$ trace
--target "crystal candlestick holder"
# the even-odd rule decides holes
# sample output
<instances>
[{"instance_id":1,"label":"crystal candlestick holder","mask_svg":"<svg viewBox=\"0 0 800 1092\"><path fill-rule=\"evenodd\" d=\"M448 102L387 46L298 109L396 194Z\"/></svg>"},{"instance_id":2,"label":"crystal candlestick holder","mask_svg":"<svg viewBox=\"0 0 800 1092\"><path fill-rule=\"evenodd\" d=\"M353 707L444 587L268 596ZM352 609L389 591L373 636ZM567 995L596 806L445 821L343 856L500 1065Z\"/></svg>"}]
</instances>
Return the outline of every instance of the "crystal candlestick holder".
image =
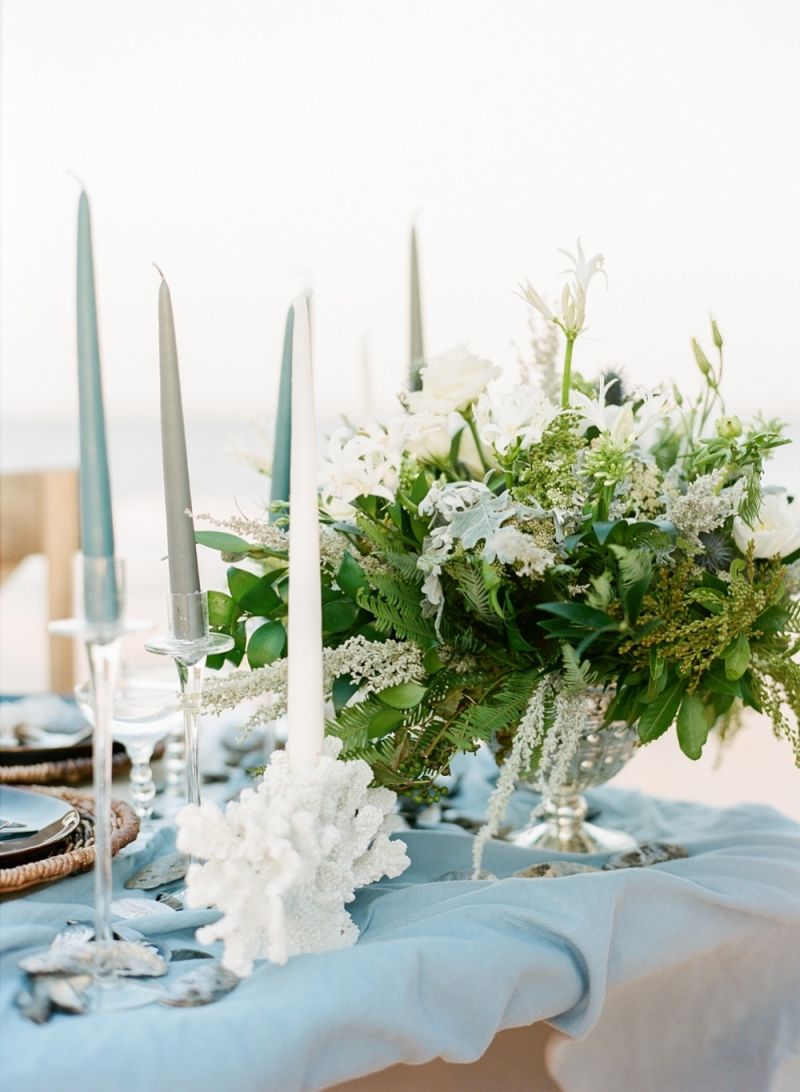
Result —
<instances>
[{"instance_id":1,"label":"crystal candlestick holder","mask_svg":"<svg viewBox=\"0 0 800 1092\"><path fill-rule=\"evenodd\" d=\"M113 697L112 738L123 745L131 761L129 779L130 799L141 824L142 831L150 830L155 792L151 766L151 760L155 746L182 724L181 712L177 681L170 686L166 681L154 680L148 672L124 667L119 675ZM78 706L90 724L94 719L91 681L75 687L75 695Z\"/></svg>"},{"instance_id":2,"label":"crystal candlestick holder","mask_svg":"<svg viewBox=\"0 0 800 1092\"><path fill-rule=\"evenodd\" d=\"M86 992L93 1008L110 1010L134 1007L157 1000L160 992L156 987L134 982L118 975L118 969L125 964L120 942L115 939L111 924L112 879L111 808L113 701L121 638L150 628L147 623L124 620L124 565L119 559L104 557L83 557L83 597L86 617L56 621L50 624L50 633L82 639L86 646L90 670L90 701L93 714L93 769L95 862L94 866L95 932L88 969L92 981Z\"/></svg>"},{"instance_id":3,"label":"crystal candlestick holder","mask_svg":"<svg viewBox=\"0 0 800 1092\"><path fill-rule=\"evenodd\" d=\"M170 657L176 663L182 698L187 780L187 801L194 804L200 804L199 753L199 727L201 715L203 678L207 656L226 652L233 647L234 641L229 635L209 631L206 595L202 592L186 593L172 593L168 597L169 634L145 642L147 650L153 653Z\"/></svg>"}]
</instances>

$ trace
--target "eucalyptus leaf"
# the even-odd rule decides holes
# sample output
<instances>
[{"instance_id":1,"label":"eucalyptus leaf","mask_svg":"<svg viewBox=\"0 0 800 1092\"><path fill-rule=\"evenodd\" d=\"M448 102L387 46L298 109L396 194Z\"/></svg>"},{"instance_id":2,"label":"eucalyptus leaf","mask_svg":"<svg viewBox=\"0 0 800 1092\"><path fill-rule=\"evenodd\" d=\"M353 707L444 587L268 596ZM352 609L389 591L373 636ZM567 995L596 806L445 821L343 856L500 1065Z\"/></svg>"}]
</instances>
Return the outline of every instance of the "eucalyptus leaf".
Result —
<instances>
[{"instance_id":1,"label":"eucalyptus leaf","mask_svg":"<svg viewBox=\"0 0 800 1092\"><path fill-rule=\"evenodd\" d=\"M233 621L236 611L236 605L232 597L223 592L210 590L207 594L209 624L214 627L225 628Z\"/></svg>"},{"instance_id":2,"label":"eucalyptus leaf","mask_svg":"<svg viewBox=\"0 0 800 1092\"><path fill-rule=\"evenodd\" d=\"M277 621L271 621L262 625L251 634L247 647L247 657L250 667L255 669L276 661L282 654L286 645L286 631L282 623Z\"/></svg>"},{"instance_id":3,"label":"eucalyptus leaf","mask_svg":"<svg viewBox=\"0 0 800 1092\"><path fill-rule=\"evenodd\" d=\"M260 579L258 575L247 570L233 566L227 569L227 581L231 595L238 603L247 593L247 592L257 585Z\"/></svg>"},{"instance_id":4,"label":"eucalyptus leaf","mask_svg":"<svg viewBox=\"0 0 800 1092\"><path fill-rule=\"evenodd\" d=\"M354 624L359 613L359 607L348 599L339 598L338 600L324 604L322 611L323 630L328 634L340 633L349 630Z\"/></svg>"},{"instance_id":5,"label":"eucalyptus leaf","mask_svg":"<svg viewBox=\"0 0 800 1092\"><path fill-rule=\"evenodd\" d=\"M227 532L217 531L195 531L195 543L223 552L234 554L245 554L251 549L251 545L244 539L239 536Z\"/></svg>"},{"instance_id":6,"label":"eucalyptus leaf","mask_svg":"<svg viewBox=\"0 0 800 1092\"><path fill-rule=\"evenodd\" d=\"M736 681L746 672L750 659L750 647L748 638L741 632L738 637L726 653L725 658L725 675L728 680Z\"/></svg>"},{"instance_id":7,"label":"eucalyptus leaf","mask_svg":"<svg viewBox=\"0 0 800 1092\"><path fill-rule=\"evenodd\" d=\"M355 601L359 590L368 588L368 584L363 571L357 562L349 552L344 553L340 567L336 575L336 583L343 592Z\"/></svg>"},{"instance_id":8,"label":"eucalyptus leaf","mask_svg":"<svg viewBox=\"0 0 800 1092\"><path fill-rule=\"evenodd\" d=\"M273 579L271 575L259 578L239 598L240 605L252 615L262 617L268 617L278 608L283 607L282 600L273 587Z\"/></svg>"},{"instance_id":9,"label":"eucalyptus leaf","mask_svg":"<svg viewBox=\"0 0 800 1092\"><path fill-rule=\"evenodd\" d=\"M403 720L403 712L399 709L388 708L381 710L372 717L368 726L367 733L369 739L381 738L399 726Z\"/></svg>"},{"instance_id":10,"label":"eucalyptus leaf","mask_svg":"<svg viewBox=\"0 0 800 1092\"><path fill-rule=\"evenodd\" d=\"M709 670L704 673L702 680L704 689L714 693L730 694L736 697L743 697L741 681L728 679L725 673L724 664L717 660Z\"/></svg>"},{"instance_id":11,"label":"eucalyptus leaf","mask_svg":"<svg viewBox=\"0 0 800 1092\"><path fill-rule=\"evenodd\" d=\"M681 750L691 759L696 760L701 757L703 747L707 739L709 731L709 725L703 701L697 693L686 693L682 700L676 723L678 737Z\"/></svg>"},{"instance_id":12,"label":"eucalyptus leaf","mask_svg":"<svg viewBox=\"0 0 800 1092\"><path fill-rule=\"evenodd\" d=\"M342 675L335 679L332 686L332 697L335 713L338 715L350 699L358 690L358 684L351 679L349 675Z\"/></svg>"},{"instance_id":13,"label":"eucalyptus leaf","mask_svg":"<svg viewBox=\"0 0 800 1092\"><path fill-rule=\"evenodd\" d=\"M616 628L616 623L604 612L580 603L564 602L551 602L541 604L539 609L576 623L581 626L593 629L611 627Z\"/></svg>"},{"instance_id":14,"label":"eucalyptus leaf","mask_svg":"<svg viewBox=\"0 0 800 1092\"><path fill-rule=\"evenodd\" d=\"M431 675L442 669L445 665L437 648L431 648L425 652L423 659L424 668L427 673Z\"/></svg>"},{"instance_id":15,"label":"eucalyptus leaf","mask_svg":"<svg viewBox=\"0 0 800 1092\"><path fill-rule=\"evenodd\" d=\"M621 530L627 526L625 520L618 520L614 521L597 521L592 524L592 529L597 540L600 545L605 545L614 533L617 532L616 537L620 537Z\"/></svg>"},{"instance_id":16,"label":"eucalyptus leaf","mask_svg":"<svg viewBox=\"0 0 800 1092\"><path fill-rule=\"evenodd\" d=\"M648 743L662 735L674 721L684 693L686 688L686 680L678 680L647 704L639 720L638 730L640 740L644 743Z\"/></svg>"},{"instance_id":17,"label":"eucalyptus leaf","mask_svg":"<svg viewBox=\"0 0 800 1092\"><path fill-rule=\"evenodd\" d=\"M417 706L427 692L427 688L414 682L406 682L383 690L377 696L383 704L393 709L403 710Z\"/></svg>"}]
</instances>

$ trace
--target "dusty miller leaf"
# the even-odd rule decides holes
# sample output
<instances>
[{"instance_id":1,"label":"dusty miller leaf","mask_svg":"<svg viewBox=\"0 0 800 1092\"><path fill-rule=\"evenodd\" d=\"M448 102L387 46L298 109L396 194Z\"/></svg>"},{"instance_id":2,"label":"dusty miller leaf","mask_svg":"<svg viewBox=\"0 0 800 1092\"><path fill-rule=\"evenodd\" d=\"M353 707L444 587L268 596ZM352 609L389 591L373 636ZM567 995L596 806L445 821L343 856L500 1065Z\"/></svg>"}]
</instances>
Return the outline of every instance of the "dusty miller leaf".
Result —
<instances>
[{"instance_id":1,"label":"dusty miller leaf","mask_svg":"<svg viewBox=\"0 0 800 1092\"><path fill-rule=\"evenodd\" d=\"M482 540L487 543L506 521L515 514L508 492L498 496L488 493L479 496L475 503L465 510L454 512L450 523L453 537L460 540L465 549L470 549ZM486 560L493 560L488 555Z\"/></svg>"}]
</instances>

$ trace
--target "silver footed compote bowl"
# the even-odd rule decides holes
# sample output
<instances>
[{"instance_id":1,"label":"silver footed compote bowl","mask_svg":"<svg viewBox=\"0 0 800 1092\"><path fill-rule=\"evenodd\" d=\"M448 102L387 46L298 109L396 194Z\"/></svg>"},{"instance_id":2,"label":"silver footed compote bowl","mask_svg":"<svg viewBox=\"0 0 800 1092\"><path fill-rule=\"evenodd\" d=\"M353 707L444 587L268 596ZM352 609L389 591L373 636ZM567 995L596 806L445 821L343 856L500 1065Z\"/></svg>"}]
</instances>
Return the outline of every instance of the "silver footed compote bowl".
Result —
<instances>
[{"instance_id":1,"label":"silver footed compote bowl","mask_svg":"<svg viewBox=\"0 0 800 1092\"><path fill-rule=\"evenodd\" d=\"M509 835L509 840L522 847L583 854L609 852L624 852L637 846L636 839L623 832L607 829L585 821L588 808L583 792L606 782L616 775L634 755L638 738L637 728L622 722L613 722L605 728L601 725L614 692L591 689L586 691L585 726L579 737L577 747L567 767L566 773L556 784L548 769L537 771L529 777L522 778L520 784L542 794L541 803L534 809L529 824Z\"/></svg>"}]
</instances>

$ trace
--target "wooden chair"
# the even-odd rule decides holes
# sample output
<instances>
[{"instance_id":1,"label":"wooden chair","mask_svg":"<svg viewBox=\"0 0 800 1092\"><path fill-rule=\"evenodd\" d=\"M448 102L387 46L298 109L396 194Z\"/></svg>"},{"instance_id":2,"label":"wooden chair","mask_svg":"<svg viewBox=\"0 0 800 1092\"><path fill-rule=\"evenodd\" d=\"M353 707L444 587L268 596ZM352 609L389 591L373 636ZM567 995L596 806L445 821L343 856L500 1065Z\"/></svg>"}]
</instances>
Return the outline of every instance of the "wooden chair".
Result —
<instances>
[{"instance_id":1,"label":"wooden chair","mask_svg":"<svg viewBox=\"0 0 800 1092\"><path fill-rule=\"evenodd\" d=\"M34 554L44 555L48 562L48 619L67 618L73 614L73 560L79 546L78 491L78 471L73 469L2 474L0 478L0 584L27 557ZM73 642L62 638L49 637L49 686L54 693L71 693L75 679Z\"/></svg>"}]
</instances>

